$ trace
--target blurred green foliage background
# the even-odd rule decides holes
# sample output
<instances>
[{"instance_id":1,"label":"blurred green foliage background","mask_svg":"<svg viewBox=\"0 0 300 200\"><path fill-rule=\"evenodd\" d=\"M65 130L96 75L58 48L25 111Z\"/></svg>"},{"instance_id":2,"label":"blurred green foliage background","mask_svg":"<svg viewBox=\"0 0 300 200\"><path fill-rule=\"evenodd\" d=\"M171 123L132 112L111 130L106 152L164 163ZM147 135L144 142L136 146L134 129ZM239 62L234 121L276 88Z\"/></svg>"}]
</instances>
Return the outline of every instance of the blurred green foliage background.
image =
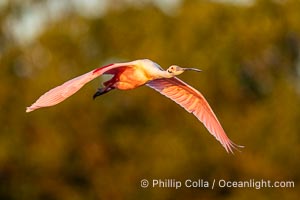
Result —
<instances>
[{"instance_id":1,"label":"blurred green foliage background","mask_svg":"<svg viewBox=\"0 0 300 200\"><path fill-rule=\"evenodd\" d=\"M114 199L267 199L299 199L300 135L300 0L257 0L242 4L223 1L195 0L174 1L164 5L159 4L155 1L127 1L123 0L99 1L99 13L74 6L73 1L60 1L66 3L63 10L58 6L50 6L51 0L3 1L0 5L0 192L0 200L41 199L49 200ZM165 68L172 64L203 69L202 73L185 73L179 77L201 91L212 106L228 135L234 142L245 146L241 153L229 156L223 148L208 132L198 120L173 102L147 87L143 87L130 91L113 91L93 101L92 96L103 79L93 81L70 99L56 106L27 114L25 109L47 90L71 78L108 63L129 61L148 57ZM217 188L213 190L205 188L183 188L176 190L172 188L140 188L141 179L164 179L168 178L184 181L186 179L211 181L215 179L237 180L262 179L274 181L291 180L295 182L295 188ZM38 16L29 20L34 12ZM29 37L32 31L34 36Z\"/></svg>"}]
</instances>

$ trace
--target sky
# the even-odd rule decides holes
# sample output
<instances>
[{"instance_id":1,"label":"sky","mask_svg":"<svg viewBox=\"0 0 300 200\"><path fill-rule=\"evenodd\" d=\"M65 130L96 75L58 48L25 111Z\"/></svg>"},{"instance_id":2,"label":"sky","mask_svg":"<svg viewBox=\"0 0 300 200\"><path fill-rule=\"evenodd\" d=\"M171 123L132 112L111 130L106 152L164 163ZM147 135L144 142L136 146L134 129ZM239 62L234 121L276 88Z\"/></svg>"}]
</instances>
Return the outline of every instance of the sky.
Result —
<instances>
[{"instance_id":1,"label":"sky","mask_svg":"<svg viewBox=\"0 0 300 200\"><path fill-rule=\"evenodd\" d=\"M23 1L21 12L17 14L12 14L2 28L6 31L6 35L12 36L17 43L21 45L26 45L32 41L42 32L49 22L54 22L62 17L67 14L74 11L79 14L86 17L100 17L105 14L108 7L108 0L88 0L90 1L82 0L48 0L33 4L27 1ZM153 3L158 6L161 10L167 14L172 14L181 4L183 0L124 0L125 3L134 5L138 6L142 6L148 3ZM243 5L249 5L254 0L213 0L211 1L226 3L231 3ZM7 4L8 0L0 0L0 10Z\"/></svg>"}]
</instances>

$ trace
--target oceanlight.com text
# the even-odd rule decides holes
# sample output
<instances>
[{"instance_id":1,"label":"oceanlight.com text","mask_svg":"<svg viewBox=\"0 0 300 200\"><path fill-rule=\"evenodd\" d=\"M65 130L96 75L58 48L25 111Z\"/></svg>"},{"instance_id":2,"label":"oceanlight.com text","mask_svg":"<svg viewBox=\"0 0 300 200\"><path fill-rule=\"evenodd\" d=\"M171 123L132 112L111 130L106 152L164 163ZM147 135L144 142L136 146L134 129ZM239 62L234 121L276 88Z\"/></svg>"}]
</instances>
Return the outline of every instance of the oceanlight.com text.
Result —
<instances>
[{"instance_id":1,"label":"oceanlight.com text","mask_svg":"<svg viewBox=\"0 0 300 200\"><path fill-rule=\"evenodd\" d=\"M205 189L205 188L209 189L220 188L252 188L258 190L264 188L294 188L295 186L295 182L290 180L273 181L269 180L262 179L258 180L253 179L245 180L236 180L214 179L210 181L202 179L198 179L194 180L190 179L183 180L171 179L142 179L140 183L141 187L144 188L172 188L176 189L185 188L201 188Z\"/></svg>"}]
</instances>

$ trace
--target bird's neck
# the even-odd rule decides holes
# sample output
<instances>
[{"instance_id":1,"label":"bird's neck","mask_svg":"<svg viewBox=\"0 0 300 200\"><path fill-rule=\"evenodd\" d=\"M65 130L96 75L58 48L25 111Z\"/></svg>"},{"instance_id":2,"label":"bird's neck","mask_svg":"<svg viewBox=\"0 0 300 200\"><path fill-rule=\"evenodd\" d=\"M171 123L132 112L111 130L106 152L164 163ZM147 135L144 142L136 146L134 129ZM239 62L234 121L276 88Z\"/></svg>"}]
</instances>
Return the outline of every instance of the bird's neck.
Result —
<instances>
[{"instance_id":1,"label":"bird's neck","mask_svg":"<svg viewBox=\"0 0 300 200\"><path fill-rule=\"evenodd\" d=\"M160 70L158 71L157 72L157 78L170 78L174 77L174 75L164 70Z\"/></svg>"}]
</instances>

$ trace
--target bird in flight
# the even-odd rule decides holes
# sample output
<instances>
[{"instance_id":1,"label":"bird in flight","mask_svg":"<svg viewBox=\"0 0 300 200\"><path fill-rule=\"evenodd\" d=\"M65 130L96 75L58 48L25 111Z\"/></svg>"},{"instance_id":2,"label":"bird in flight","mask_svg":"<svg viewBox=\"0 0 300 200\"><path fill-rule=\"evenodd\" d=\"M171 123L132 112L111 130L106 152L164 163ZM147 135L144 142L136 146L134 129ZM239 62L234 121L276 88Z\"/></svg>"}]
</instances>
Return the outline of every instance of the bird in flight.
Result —
<instances>
[{"instance_id":1,"label":"bird in flight","mask_svg":"<svg viewBox=\"0 0 300 200\"><path fill-rule=\"evenodd\" d=\"M125 90L133 89L143 85L146 85L172 100L184 108L188 112L193 114L200 121L201 121L208 130L222 145L228 153L242 146L237 145L229 139L209 104L201 93L178 78L176 76L181 74L186 71L193 71L200 72L201 70L193 68L183 68L176 65L172 65L166 70L162 69L158 64L148 59L142 59L129 62L111 64L93 70L80 76L74 78L52 89L44 94L34 103L29 107L27 107L26 112L30 112L40 108L53 106L63 101L75 93L87 83L96 78L104 74L108 74L113 75L111 79L103 83L104 87L98 89L96 93L93 96L94 99L99 96L104 94L114 89Z\"/></svg>"}]
</instances>

